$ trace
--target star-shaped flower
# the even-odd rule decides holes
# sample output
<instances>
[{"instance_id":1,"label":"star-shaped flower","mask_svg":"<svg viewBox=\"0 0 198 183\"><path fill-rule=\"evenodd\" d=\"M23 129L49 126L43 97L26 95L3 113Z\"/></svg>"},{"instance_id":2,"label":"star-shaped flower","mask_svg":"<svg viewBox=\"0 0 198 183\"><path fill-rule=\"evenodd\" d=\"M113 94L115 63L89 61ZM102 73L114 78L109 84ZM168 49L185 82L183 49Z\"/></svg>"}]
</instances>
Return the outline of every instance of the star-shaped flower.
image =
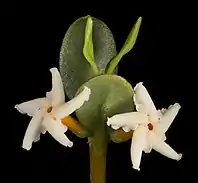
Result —
<instances>
[{"instance_id":1,"label":"star-shaped flower","mask_svg":"<svg viewBox=\"0 0 198 183\"><path fill-rule=\"evenodd\" d=\"M33 142L37 142L40 138L40 134L42 133L44 134L47 130L51 135L55 139L61 144L67 147L72 147L74 143L70 141L64 133L68 130L67 126L63 125L60 120L67 116L68 116L83 105L85 101L88 101L91 92L89 88L85 87L83 91L69 102L65 103L65 97L64 90L61 78L57 68L51 68L50 71L52 75L52 90L46 93L46 97L36 99L16 105L15 108L20 112L28 115L32 117L32 118L27 128L23 141L22 147L27 150L30 150Z\"/></svg>"},{"instance_id":2,"label":"star-shaped flower","mask_svg":"<svg viewBox=\"0 0 198 183\"><path fill-rule=\"evenodd\" d=\"M113 129L117 129L121 127L127 132L131 130L134 130L131 147L131 156L133 168L139 170L143 150L146 153L150 153L152 149L153 149L165 156L172 159L179 160L181 159L182 155L177 153L165 142L166 138L165 134L168 129L176 116L180 108L180 104L176 103L172 105L167 109L157 110L147 90L143 85L141 81L135 86L134 91L134 104L135 102L137 112L132 112L120 114L116 114L107 120L107 125L112 127Z\"/></svg>"}]
</instances>

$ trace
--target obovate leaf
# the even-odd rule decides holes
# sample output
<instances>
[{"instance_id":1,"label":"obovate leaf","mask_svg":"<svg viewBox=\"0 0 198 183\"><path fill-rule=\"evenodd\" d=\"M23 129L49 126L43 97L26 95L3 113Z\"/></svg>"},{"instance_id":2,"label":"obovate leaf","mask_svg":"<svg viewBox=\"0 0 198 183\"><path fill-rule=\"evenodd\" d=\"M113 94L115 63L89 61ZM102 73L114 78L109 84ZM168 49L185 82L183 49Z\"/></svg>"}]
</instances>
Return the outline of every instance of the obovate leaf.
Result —
<instances>
[{"instance_id":1,"label":"obovate leaf","mask_svg":"<svg viewBox=\"0 0 198 183\"><path fill-rule=\"evenodd\" d=\"M134 110L133 95L133 90L130 84L126 80L119 76L115 75L100 75L90 80L81 86L76 95L82 90L84 86L86 86L91 89L91 94L88 102L85 103L81 108L76 111L76 114L79 120L85 128L93 134L93 139L97 133L97 137L104 141L103 137L105 137L109 131L107 128L109 128L106 123L108 117L110 117L116 114L125 112L129 112Z\"/></svg>"},{"instance_id":2,"label":"obovate leaf","mask_svg":"<svg viewBox=\"0 0 198 183\"><path fill-rule=\"evenodd\" d=\"M62 77L65 90L66 94L70 99L73 98L76 92L81 85L87 81L95 76L95 74L89 63L83 54L83 50L85 37L85 30L88 16L82 17L75 21L69 28L66 33L62 43L60 54L60 72ZM117 54L115 42L112 34L110 30L103 22L96 18L92 17L93 23L93 33L92 37L93 41L93 49L95 61L99 72L99 74L104 73L105 69L107 65L113 57Z\"/></svg>"}]
</instances>

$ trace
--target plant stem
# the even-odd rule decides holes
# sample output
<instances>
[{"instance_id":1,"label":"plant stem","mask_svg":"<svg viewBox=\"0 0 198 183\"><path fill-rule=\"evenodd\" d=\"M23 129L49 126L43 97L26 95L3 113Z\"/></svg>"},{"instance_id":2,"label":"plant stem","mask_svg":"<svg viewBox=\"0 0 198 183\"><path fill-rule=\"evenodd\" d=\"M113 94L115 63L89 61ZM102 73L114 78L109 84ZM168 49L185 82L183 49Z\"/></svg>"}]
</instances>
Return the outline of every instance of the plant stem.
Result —
<instances>
[{"instance_id":1,"label":"plant stem","mask_svg":"<svg viewBox=\"0 0 198 183\"><path fill-rule=\"evenodd\" d=\"M105 183L106 181L106 162L107 144L107 140L106 136L101 136L101 133L97 133L99 134L95 134L93 138L89 139L91 140L89 148L90 150L90 175L91 183Z\"/></svg>"}]
</instances>

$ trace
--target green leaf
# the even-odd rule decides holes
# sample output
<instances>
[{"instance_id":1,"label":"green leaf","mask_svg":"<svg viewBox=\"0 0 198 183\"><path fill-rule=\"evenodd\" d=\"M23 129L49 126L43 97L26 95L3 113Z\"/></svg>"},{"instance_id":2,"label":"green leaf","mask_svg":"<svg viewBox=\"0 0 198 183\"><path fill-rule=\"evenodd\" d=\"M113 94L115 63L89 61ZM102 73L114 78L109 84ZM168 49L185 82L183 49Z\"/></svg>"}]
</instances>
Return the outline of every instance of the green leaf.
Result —
<instances>
[{"instance_id":1,"label":"green leaf","mask_svg":"<svg viewBox=\"0 0 198 183\"><path fill-rule=\"evenodd\" d=\"M93 69L90 64L85 57L83 53L83 50L85 42L85 32L87 20L90 16L85 16L87 17L82 17L75 21L69 28L66 33L62 43L60 54L60 64L59 62L61 76L63 80L65 91L67 95L70 99L73 98L76 92L81 85L87 81L95 76ZM116 49L115 42L112 34L109 28L101 21L93 17L92 16L93 24L93 32L92 37L95 62L97 66L99 74L104 73L105 69L107 65L113 57L117 54Z\"/></svg>"},{"instance_id":2,"label":"green leaf","mask_svg":"<svg viewBox=\"0 0 198 183\"><path fill-rule=\"evenodd\" d=\"M95 75L99 74L98 73L98 69L97 66L95 62L94 53L93 47L92 34L93 26L93 22L90 16L89 18L88 16L87 21L85 32L85 38L83 50L83 53L85 57L90 64Z\"/></svg>"},{"instance_id":3,"label":"green leaf","mask_svg":"<svg viewBox=\"0 0 198 183\"><path fill-rule=\"evenodd\" d=\"M127 39L119 53L118 53L116 57L114 57L112 61L110 63L106 73L109 74L113 73L113 72L118 64L119 62L125 54L126 54L134 47L139 31L142 20L142 19L140 16L137 21L133 27L127 38Z\"/></svg>"},{"instance_id":4,"label":"green leaf","mask_svg":"<svg viewBox=\"0 0 198 183\"><path fill-rule=\"evenodd\" d=\"M106 123L107 117L111 117L113 115L120 113L134 111L133 94L133 90L130 84L126 80L119 76L115 75L102 75L94 78L85 83L78 91L77 94L82 90L84 86L86 86L91 89L91 93L89 101L84 104L81 108L76 111L76 114L79 120L85 128L93 134L93 139L95 134L99 134L100 138L103 139L109 131Z\"/></svg>"}]
</instances>

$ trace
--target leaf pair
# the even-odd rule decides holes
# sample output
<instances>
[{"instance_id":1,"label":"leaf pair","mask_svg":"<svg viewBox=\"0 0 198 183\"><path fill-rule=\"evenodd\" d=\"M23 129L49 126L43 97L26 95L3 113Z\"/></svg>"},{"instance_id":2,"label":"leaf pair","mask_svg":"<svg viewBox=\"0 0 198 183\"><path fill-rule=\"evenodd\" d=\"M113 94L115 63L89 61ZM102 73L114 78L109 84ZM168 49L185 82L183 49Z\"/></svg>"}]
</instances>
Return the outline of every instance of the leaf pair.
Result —
<instances>
[{"instance_id":1,"label":"leaf pair","mask_svg":"<svg viewBox=\"0 0 198 183\"><path fill-rule=\"evenodd\" d=\"M141 23L142 19L143 18L139 17L136 23L129 34L128 38L127 39L119 53L110 61L110 65L106 68L106 73L108 74L112 74L122 57L130 51L133 47L136 41ZM85 57L90 64L93 71L96 76L99 72L97 66L97 65L95 62L93 45L92 36L93 26L93 22L91 18L92 17L88 17L85 31L85 40L83 49L83 53Z\"/></svg>"},{"instance_id":2,"label":"leaf pair","mask_svg":"<svg viewBox=\"0 0 198 183\"><path fill-rule=\"evenodd\" d=\"M127 39L119 53L117 54L115 41L113 36L109 28L101 21L95 18L91 18L90 16L86 16L78 19L71 25L66 33L61 47L60 58L60 69L61 75L63 80L66 93L69 98L73 98L78 88L84 83L90 79L98 75L106 73L109 74L116 73L116 69L121 58L132 49L136 41L141 23L142 18L140 17L137 21L129 34Z\"/></svg>"}]
</instances>

